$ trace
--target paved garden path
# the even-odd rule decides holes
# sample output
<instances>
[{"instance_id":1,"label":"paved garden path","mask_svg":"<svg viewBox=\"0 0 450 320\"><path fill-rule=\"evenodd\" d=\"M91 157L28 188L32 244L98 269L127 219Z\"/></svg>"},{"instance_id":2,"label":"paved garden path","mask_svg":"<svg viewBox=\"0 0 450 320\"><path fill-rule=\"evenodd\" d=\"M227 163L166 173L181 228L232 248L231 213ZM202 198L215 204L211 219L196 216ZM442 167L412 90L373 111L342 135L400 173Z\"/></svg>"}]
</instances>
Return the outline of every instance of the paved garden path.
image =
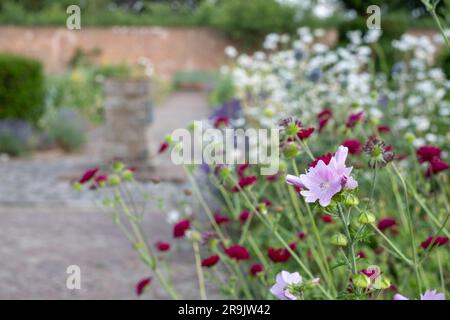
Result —
<instances>
[{"instance_id":1,"label":"paved garden path","mask_svg":"<svg viewBox=\"0 0 450 320\"><path fill-rule=\"evenodd\" d=\"M28 159L0 161L0 299L129 299L136 298L134 291L136 281L150 275L110 218L94 206L93 193L75 193L70 186L70 182L85 169L98 165L100 161L97 153L100 132L95 132L86 151L79 155L39 154ZM171 236L171 228L166 221L165 213L187 197L181 191L187 186L178 168L173 168L167 158L155 160L155 172L164 179L160 184L145 183L143 188L165 199L165 208L161 211L155 203L149 206L143 226L150 243L160 240L168 240L175 244L171 260L176 286L189 298L197 298L197 288L192 261L192 254L188 243L174 243ZM155 109L154 140L159 143L167 133L176 128L183 127L190 121L207 116L208 108L205 94L196 92L178 92L169 97L163 104ZM81 269L82 290L67 290L66 285L66 268L70 265L78 265ZM167 298L165 294L155 282L146 298ZM196 210L196 202L192 204ZM177 179L178 183L170 182Z\"/></svg>"}]
</instances>

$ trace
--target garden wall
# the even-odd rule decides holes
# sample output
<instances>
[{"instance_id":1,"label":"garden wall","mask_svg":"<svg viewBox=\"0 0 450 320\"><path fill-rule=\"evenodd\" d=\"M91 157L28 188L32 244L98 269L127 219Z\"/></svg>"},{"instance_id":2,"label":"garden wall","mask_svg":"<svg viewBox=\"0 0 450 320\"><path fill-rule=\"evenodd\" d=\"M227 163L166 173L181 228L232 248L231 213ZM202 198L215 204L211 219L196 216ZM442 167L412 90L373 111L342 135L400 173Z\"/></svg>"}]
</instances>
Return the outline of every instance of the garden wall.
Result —
<instances>
[{"instance_id":1,"label":"garden wall","mask_svg":"<svg viewBox=\"0 0 450 320\"><path fill-rule=\"evenodd\" d=\"M35 57L43 62L46 70L50 72L60 72L64 70L78 48L86 52L99 52L92 60L101 64L136 63L143 57L149 58L159 75L172 76L176 71L207 70L215 70L225 61L224 48L231 43L222 35L206 28L121 27L101 28L83 28L79 30L70 30L58 27L8 27L2 26L0 30L0 52L8 52Z\"/></svg>"}]
</instances>

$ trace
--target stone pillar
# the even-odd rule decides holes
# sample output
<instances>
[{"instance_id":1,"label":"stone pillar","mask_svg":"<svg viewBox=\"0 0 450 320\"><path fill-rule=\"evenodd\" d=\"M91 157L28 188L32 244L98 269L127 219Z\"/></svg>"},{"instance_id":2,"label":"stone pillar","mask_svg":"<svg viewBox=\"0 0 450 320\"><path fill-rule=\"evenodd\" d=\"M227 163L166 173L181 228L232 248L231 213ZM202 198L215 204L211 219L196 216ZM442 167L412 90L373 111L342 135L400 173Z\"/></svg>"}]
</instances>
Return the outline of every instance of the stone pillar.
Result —
<instances>
[{"instance_id":1,"label":"stone pillar","mask_svg":"<svg viewBox=\"0 0 450 320\"><path fill-rule=\"evenodd\" d=\"M150 83L149 79L107 79L104 86L105 102L105 115L106 125L104 137L104 143L102 151L104 160L109 161L113 159L119 159L133 165L142 166L150 165L150 144L151 140L150 131L150 125L152 121L152 109L150 95Z\"/></svg>"}]
</instances>

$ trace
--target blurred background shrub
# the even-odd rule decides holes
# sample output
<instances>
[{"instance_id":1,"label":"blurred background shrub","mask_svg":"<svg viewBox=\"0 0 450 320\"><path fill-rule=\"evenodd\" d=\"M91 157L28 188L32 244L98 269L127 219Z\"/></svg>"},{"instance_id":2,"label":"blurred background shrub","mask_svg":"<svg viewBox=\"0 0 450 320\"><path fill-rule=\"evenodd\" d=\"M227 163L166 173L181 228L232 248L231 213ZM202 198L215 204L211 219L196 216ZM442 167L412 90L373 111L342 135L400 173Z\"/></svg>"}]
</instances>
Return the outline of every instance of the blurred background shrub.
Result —
<instances>
[{"instance_id":1,"label":"blurred background shrub","mask_svg":"<svg viewBox=\"0 0 450 320\"><path fill-rule=\"evenodd\" d=\"M450 79L450 49L446 47L442 48L437 57L437 65L443 70L445 74L447 79Z\"/></svg>"},{"instance_id":2,"label":"blurred background shrub","mask_svg":"<svg viewBox=\"0 0 450 320\"><path fill-rule=\"evenodd\" d=\"M350 20L361 18L365 19L367 15L367 6L374 4L380 6L382 10L382 20L402 16L409 27L419 27L436 28L433 20L425 10L420 0L374 0L369 2L364 0L328 0L318 11L313 8L320 2L311 0L173 0L98 0L94 1L74 0L1 0L0 5L0 24L7 25L52 25L65 26L67 16L66 9L70 4L76 4L80 6L82 13L82 24L86 26L112 26L116 25L129 26L200 26L211 27L247 44L253 45L259 43L258 39L270 32L285 33L293 33L299 26L322 27L326 28L335 27ZM438 12L444 18L450 19L450 0L442 0L438 6ZM324 9L325 6L333 9Z\"/></svg>"},{"instance_id":3,"label":"blurred background shrub","mask_svg":"<svg viewBox=\"0 0 450 320\"><path fill-rule=\"evenodd\" d=\"M0 119L11 118L29 121L33 124L37 122L44 112L44 97L45 93L44 86L44 78L41 63L32 59L6 54L0 54Z\"/></svg>"},{"instance_id":4,"label":"blurred background shrub","mask_svg":"<svg viewBox=\"0 0 450 320\"><path fill-rule=\"evenodd\" d=\"M272 32L279 33L294 33L299 25L295 17L296 13L294 8L290 6L285 6L274 0L254 0L250 1L232 0L220 0L215 2L206 2L200 7L199 11L204 23L224 32L227 35L234 39L239 39L246 45L255 45L260 43L262 38L267 34Z\"/></svg>"},{"instance_id":5,"label":"blurred background shrub","mask_svg":"<svg viewBox=\"0 0 450 320\"><path fill-rule=\"evenodd\" d=\"M49 111L43 120L43 138L41 141L41 148L43 144L47 144L43 147L49 147L56 146L67 152L72 152L79 151L86 142L86 125L82 118L77 111L77 110L69 108L63 108L55 110Z\"/></svg>"},{"instance_id":6,"label":"blurred background shrub","mask_svg":"<svg viewBox=\"0 0 450 320\"><path fill-rule=\"evenodd\" d=\"M0 154L5 153L11 156L21 156L26 155L30 151L32 138L33 130L30 124L25 121L21 120L13 119L4 119L0 121Z\"/></svg>"}]
</instances>

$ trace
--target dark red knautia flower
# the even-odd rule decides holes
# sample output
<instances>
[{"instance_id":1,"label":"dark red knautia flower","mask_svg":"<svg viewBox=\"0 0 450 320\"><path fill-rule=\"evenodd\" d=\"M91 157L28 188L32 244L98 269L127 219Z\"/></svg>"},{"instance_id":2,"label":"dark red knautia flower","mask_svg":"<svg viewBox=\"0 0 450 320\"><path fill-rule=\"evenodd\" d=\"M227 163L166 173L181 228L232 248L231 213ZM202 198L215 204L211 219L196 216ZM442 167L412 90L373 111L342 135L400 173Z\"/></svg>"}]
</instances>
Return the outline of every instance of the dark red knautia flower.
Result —
<instances>
[{"instance_id":1,"label":"dark red knautia flower","mask_svg":"<svg viewBox=\"0 0 450 320\"><path fill-rule=\"evenodd\" d=\"M99 184L104 183L106 183L107 179L108 181L108 176L106 175L97 175L99 176L95 177L95 183Z\"/></svg>"},{"instance_id":2,"label":"dark red knautia flower","mask_svg":"<svg viewBox=\"0 0 450 320\"><path fill-rule=\"evenodd\" d=\"M301 231L301 233L300 231L297 235L300 240L305 240L303 239L307 236L306 235L305 233Z\"/></svg>"},{"instance_id":3,"label":"dark red knautia flower","mask_svg":"<svg viewBox=\"0 0 450 320\"><path fill-rule=\"evenodd\" d=\"M267 208L268 207L272 206L273 202L272 204L272 201L266 198L265 198L263 199L262 199L260 203L264 204Z\"/></svg>"},{"instance_id":4,"label":"dark red knautia flower","mask_svg":"<svg viewBox=\"0 0 450 320\"><path fill-rule=\"evenodd\" d=\"M146 287L151 283L152 279L153 278L149 277L147 278L142 279L137 283L136 288L136 294L139 296L143 294Z\"/></svg>"},{"instance_id":5,"label":"dark red knautia flower","mask_svg":"<svg viewBox=\"0 0 450 320\"><path fill-rule=\"evenodd\" d=\"M450 165L441 159L441 149L435 146L427 145L429 146L423 146L419 148L416 152L418 159L419 163L428 163L428 167L426 173L425 172L426 177L429 177L440 172L450 169Z\"/></svg>"},{"instance_id":6,"label":"dark red knautia flower","mask_svg":"<svg viewBox=\"0 0 450 320\"><path fill-rule=\"evenodd\" d=\"M79 181L79 183L83 184L91 180L95 175L98 171L100 169L96 168L92 168L85 171Z\"/></svg>"},{"instance_id":7,"label":"dark red knautia flower","mask_svg":"<svg viewBox=\"0 0 450 320\"><path fill-rule=\"evenodd\" d=\"M312 127L310 128L301 128L297 134L297 137L302 140L309 138L312 133L313 133L315 129Z\"/></svg>"},{"instance_id":8,"label":"dark red knautia flower","mask_svg":"<svg viewBox=\"0 0 450 320\"><path fill-rule=\"evenodd\" d=\"M333 156L331 153L327 153L329 154L319 156L313 161L308 164L309 167L315 167L320 160L321 160L327 165L329 164Z\"/></svg>"},{"instance_id":9,"label":"dark red knautia flower","mask_svg":"<svg viewBox=\"0 0 450 320\"><path fill-rule=\"evenodd\" d=\"M213 124L215 128L223 127L227 127L228 126L230 121L228 117L224 116L220 116L216 117Z\"/></svg>"},{"instance_id":10,"label":"dark red knautia flower","mask_svg":"<svg viewBox=\"0 0 450 320\"><path fill-rule=\"evenodd\" d=\"M288 261L291 256L290 251L286 248L275 248L269 247L268 250L268 256L270 260L276 263L280 263ZM288 246L292 249L290 250L295 250L296 248L296 243L292 243Z\"/></svg>"},{"instance_id":11,"label":"dark red knautia flower","mask_svg":"<svg viewBox=\"0 0 450 320\"><path fill-rule=\"evenodd\" d=\"M444 236L440 236L432 237L434 236L429 236L426 240L421 243L421 247L424 249L426 249L431 245L432 247L437 246L441 246L445 245L449 242L449 238Z\"/></svg>"},{"instance_id":12,"label":"dark red knautia flower","mask_svg":"<svg viewBox=\"0 0 450 320\"><path fill-rule=\"evenodd\" d=\"M169 145L167 142L162 142L164 143L161 143L159 148L158 150L158 154L160 154L164 152L168 149Z\"/></svg>"},{"instance_id":13,"label":"dark red knautia flower","mask_svg":"<svg viewBox=\"0 0 450 320\"><path fill-rule=\"evenodd\" d=\"M329 120L329 118L325 118L323 119L319 119L318 124L318 128L319 134L327 124Z\"/></svg>"},{"instance_id":14,"label":"dark red knautia flower","mask_svg":"<svg viewBox=\"0 0 450 320\"><path fill-rule=\"evenodd\" d=\"M252 276L256 276L259 273L264 271L264 267L263 265L259 263L254 263L256 264L252 264L250 268L250 273Z\"/></svg>"},{"instance_id":15,"label":"dark red knautia flower","mask_svg":"<svg viewBox=\"0 0 450 320\"><path fill-rule=\"evenodd\" d=\"M430 161L429 164L428 168L426 172L426 176L429 177L440 172L447 170L450 168L450 165L440 159L434 159Z\"/></svg>"},{"instance_id":16,"label":"dark red knautia flower","mask_svg":"<svg viewBox=\"0 0 450 320\"><path fill-rule=\"evenodd\" d=\"M366 253L365 255L364 251L360 251L355 255L361 259L365 259L366 257Z\"/></svg>"},{"instance_id":17,"label":"dark red knautia flower","mask_svg":"<svg viewBox=\"0 0 450 320\"><path fill-rule=\"evenodd\" d=\"M440 159L441 157L441 149L435 146L423 146L419 148L416 152L418 159L420 163L429 162L430 162L435 159Z\"/></svg>"},{"instance_id":18,"label":"dark red knautia flower","mask_svg":"<svg viewBox=\"0 0 450 320\"><path fill-rule=\"evenodd\" d=\"M387 125L380 125L377 127L377 131L380 133L389 133L390 131L390 127Z\"/></svg>"},{"instance_id":19,"label":"dark red knautia flower","mask_svg":"<svg viewBox=\"0 0 450 320\"><path fill-rule=\"evenodd\" d=\"M333 114L331 109L326 108L326 109L317 114L318 129L319 133L321 132L326 125Z\"/></svg>"},{"instance_id":20,"label":"dark red knautia flower","mask_svg":"<svg viewBox=\"0 0 450 320\"><path fill-rule=\"evenodd\" d=\"M386 217L379 220L378 224L378 228L380 231L384 231L385 230L393 227L397 225L397 223L395 219L390 217Z\"/></svg>"},{"instance_id":21,"label":"dark red knautia flower","mask_svg":"<svg viewBox=\"0 0 450 320\"><path fill-rule=\"evenodd\" d=\"M170 243L159 241L155 243L155 247L156 247L158 251L164 252L170 250L171 246Z\"/></svg>"},{"instance_id":22,"label":"dark red knautia flower","mask_svg":"<svg viewBox=\"0 0 450 320\"><path fill-rule=\"evenodd\" d=\"M226 249L225 250L225 255L226 253L229 257L238 261L241 260L246 260L250 259L250 255L248 251L245 247L238 245L234 245Z\"/></svg>"},{"instance_id":23,"label":"dark red knautia flower","mask_svg":"<svg viewBox=\"0 0 450 320\"><path fill-rule=\"evenodd\" d=\"M243 223L250 217L251 213L247 210L243 210L240 214L239 216L239 220Z\"/></svg>"},{"instance_id":24,"label":"dark red knautia flower","mask_svg":"<svg viewBox=\"0 0 450 320\"><path fill-rule=\"evenodd\" d=\"M324 214L320 216L320 219L325 223L330 224L334 222L332 216L325 214Z\"/></svg>"},{"instance_id":25,"label":"dark red knautia flower","mask_svg":"<svg viewBox=\"0 0 450 320\"><path fill-rule=\"evenodd\" d=\"M178 222L174 225L173 231L173 235L175 238L179 238L184 237L184 236L186 232L190 227L190 221L189 219L185 219Z\"/></svg>"},{"instance_id":26,"label":"dark red knautia flower","mask_svg":"<svg viewBox=\"0 0 450 320\"><path fill-rule=\"evenodd\" d=\"M375 269L362 269L360 272L370 278L372 277L377 278L380 274L380 272Z\"/></svg>"},{"instance_id":27,"label":"dark red knautia flower","mask_svg":"<svg viewBox=\"0 0 450 320\"><path fill-rule=\"evenodd\" d=\"M341 144L344 146L348 148L348 152L355 155L360 154L362 151L362 145L359 140L355 139L347 139Z\"/></svg>"},{"instance_id":28,"label":"dark red knautia flower","mask_svg":"<svg viewBox=\"0 0 450 320\"><path fill-rule=\"evenodd\" d=\"M276 174L267 176L266 179L269 182L275 182L279 179L280 175L278 173Z\"/></svg>"},{"instance_id":29,"label":"dark red knautia flower","mask_svg":"<svg viewBox=\"0 0 450 320\"><path fill-rule=\"evenodd\" d=\"M219 225L228 223L231 220L228 217L219 213L215 213L214 215L214 219L217 224Z\"/></svg>"},{"instance_id":30,"label":"dark red knautia flower","mask_svg":"<svg viewBox=\"0 0 450 320\"><path fill-rule=\"evenodd\" d=\"M358 122L363 118L364 114L364 112L362 111L360 112L354 113L349 115L346 122L346 127L349 128L353 128L357 123Z\"/></svg>"},{"instance_id":31,"label":"dark red knautia flower","mask_svg":"<svg viewBox=\"0 0 450 320\"><path fill-rule=\"evenodd\" d=\"M201 262L201 266L204 267L211 267L215 265L220 261L220 257L217 255L213 255L203 259Z\"/></svg>"},{"instance_id":32,"label":"dark red knautia flower","mask_svg":"<svg viewBox=\"0 0 450 320\"><path fill-rule=\"evenodd\" d=\"M331 109L327 108L325 108L325 109L318 113L317 115L317 119L321 119L328 118L332 117L333 113Z\"/></svg>"},{"instance_id":33,"label":"dark red knautia flower","mask_svg":"<svg viewBox=\"0 0 450 320\"><path fill-rule=\"evenodd\" d=\"M240 178L244 178L245 176L245 171L251 166L248 164L240 164L242 165L238 165L236 169L237 173L239 177Z\"/></svg>"},{"instance_id":34,"label":"dark red knautia flower","mask_svg":"<svg viewBox=\"0 0 450 320\"><path fill-rule=\"evenodd\" d=\"M241 188L242 189L246 187L250 186L256 183L257 179L257 177L255 176L246 176L248 177L243 177L239 179L239 183L238 181L239 187L237 186L236 185L233 189L234 192L239 192Z\"/></svg>"}]
</instances>

